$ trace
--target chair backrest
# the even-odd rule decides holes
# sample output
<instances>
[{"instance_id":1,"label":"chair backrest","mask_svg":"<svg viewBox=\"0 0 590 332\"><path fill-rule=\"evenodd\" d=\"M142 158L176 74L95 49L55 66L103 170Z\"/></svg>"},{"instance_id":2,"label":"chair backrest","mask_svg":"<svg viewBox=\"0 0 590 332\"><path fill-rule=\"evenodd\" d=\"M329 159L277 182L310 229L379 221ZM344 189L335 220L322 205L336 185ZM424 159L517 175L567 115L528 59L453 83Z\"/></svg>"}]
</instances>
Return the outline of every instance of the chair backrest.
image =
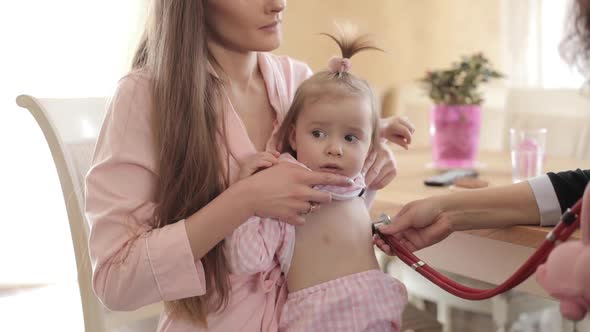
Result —
<instances>
[{"instance_id":1,"label":"chair backrest","mask_svg":"<svg viewBox=\"0 0 590 332\"><path fill-rule=\"evenodd\" d=\"M42 130L48 144L58 172L68 216L76 261L81 300L83 308L85 328L86 332L105 332L125 327L127 331L138 330L136 331L154 330L162 307L160 302L132 312L111 312L103 306L93 292L92 285L92 271L88 248L89 225L84 214L84 181L91 164L92 157L98 136L104 117L108 100L107 98L59 99L39 99L26 95L17 96L17 104L29 110Z\"/></svg>"},{"instance_id":2,"label":"chair backrest","mask_svg":"<svg viewBox=\"0 0 590 332\"><path fill-rule=\"evenodd\" d=\"M47 141L58 172L67 211L75 256L86 331L105 331L104 317L105 311L102 305L95 296L92 289L92 273L90 259L88 251L88 225L84 216L84 181L85 175L89 169L93 152L105 112L107 99L105 98L65 99L39 99L26 95L17 96L17 104L29 110L42 130Z\"/></svg>"},{"instance_id":3,"label":"chair backrest","mask_svg":"<svg viewBox=\"0 0 590 332\"><path fill-rule=\"evenodd\" d=\"M511 127L532 128L547 128L547 143L546 148L547 154L551 156L568 157L582 159L590 159L590 145L588 141L590 137L590 97L584 95L577 89L545 89L524 88L509 90L506 103L506 129ZM507 130L503 134L503 146L508 151L510 142Z\"/></svg>"}]
</instances>

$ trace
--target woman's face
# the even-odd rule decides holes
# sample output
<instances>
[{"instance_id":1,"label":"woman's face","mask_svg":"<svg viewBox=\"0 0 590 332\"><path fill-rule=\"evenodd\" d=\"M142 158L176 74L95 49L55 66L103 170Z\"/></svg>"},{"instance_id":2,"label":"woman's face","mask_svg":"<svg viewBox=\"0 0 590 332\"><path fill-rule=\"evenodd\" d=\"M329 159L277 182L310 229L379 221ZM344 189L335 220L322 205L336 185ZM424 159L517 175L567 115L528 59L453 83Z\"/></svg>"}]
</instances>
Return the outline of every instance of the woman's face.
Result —
<instances>
[{"instance_id":1,"label":"woman's face","mask_svg":"<svg viewBox=\"0 0 590 332\"><path fill-rule=\"evenodd\" d=\"M286 6L286 0L206 0L206 21L212 41L220 44L224 47L240 52L261 51L271 51L279 47L281 40L281 22L282 14Z\"/></svg>"}]
</instances>

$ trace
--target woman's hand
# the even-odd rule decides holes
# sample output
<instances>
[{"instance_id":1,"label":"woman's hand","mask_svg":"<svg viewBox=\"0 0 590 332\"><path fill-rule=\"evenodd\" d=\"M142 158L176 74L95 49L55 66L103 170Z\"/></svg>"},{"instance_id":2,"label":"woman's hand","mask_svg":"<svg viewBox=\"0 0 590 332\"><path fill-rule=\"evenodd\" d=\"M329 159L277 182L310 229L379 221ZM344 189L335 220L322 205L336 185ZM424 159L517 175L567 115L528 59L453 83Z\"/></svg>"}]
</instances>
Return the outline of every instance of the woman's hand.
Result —
<instances>
[{"instance_id":1,"label":"woman's hand","mask_svg":"<svg viewBox=\"0 0 590 332\"><path fill-rule=\"evenodd\" d=\"M305 215L311 211L313 205L331 203L330 193L320 191L312 188L317 185L351 186L349 178L335 174L322 172L313 172L291 163L280 163L275 166L261 171L237 183L242 186L246 202L251 209L253 215L278 219L284 222L296 225L302 225L305 221Z\"/></svg>"},{"instance_id":2,"label":"woman's hand","mask_svg":"<svg viewBox=\"0 0 590 332\"><path fill-rule=\"evenodd\" d=\"M383 188L393 180L397 173L397 168L396 161L392 152L385 142L381 142L368 156L363 167L362 173L365 175L365 182L369 190L378 190Z\"/></svg>"},{"instance_id":3,"label":"woman's hand","mask_svg":"<svg viewBox=\"0 0 590 332\"><path fill-rule=\"evenodd\" d=\"M270 167L274 165L278 164L279 152L274 151L272 152L259 152L251 156L244 161L240 166L239 179L243 179L250 176L259 171Z\"/></svg>"},{"instance_id":4,"label":"woman's hand","mask_svg":"<svg viewBox=\"0 0 590 332\"><path fill-rule=\"evenodd\" d=\"M369 155L366 160L362 171L365 176L365 181L369 190L378 190L383 188L393 180L397 173L397 165L393 153L383 140ZM394 117L382 120L380 132L381 138L386 139L407 149L412 139L412 135L415 129L413 125L404 117Z\"/></svg>"},{"instance_id":5,"label":"woman's hand","mask_svg":"<svg viewBox=\"0 0 590 332\"><path fill-rule=\"evenodd\" d=\"M453 214L444 212L440 201L437 196L416 201L406 204L398 214L392 218L392 224L384 226L378 229L384 234L392 235L398 239L403 246L412 251L415 251L434 244L444 239L452 233L452 222ZM374 241L377 246L386 253L390 255L394 254L389 246L379 237L375 236Z\"/></svg>"},{"instance_id":6,"label":"woman's hand","mask_svg":"<svg viewBox=\"0 0 590 332\"><path fill-rule=\"evenodd\" d=\"M409 145L412 140L412 136L415 130L414 125L405 117L398 117L393 117L381 120L381 137L386 139L402 147L407 150Z\"/></svg>"}]
</instances>

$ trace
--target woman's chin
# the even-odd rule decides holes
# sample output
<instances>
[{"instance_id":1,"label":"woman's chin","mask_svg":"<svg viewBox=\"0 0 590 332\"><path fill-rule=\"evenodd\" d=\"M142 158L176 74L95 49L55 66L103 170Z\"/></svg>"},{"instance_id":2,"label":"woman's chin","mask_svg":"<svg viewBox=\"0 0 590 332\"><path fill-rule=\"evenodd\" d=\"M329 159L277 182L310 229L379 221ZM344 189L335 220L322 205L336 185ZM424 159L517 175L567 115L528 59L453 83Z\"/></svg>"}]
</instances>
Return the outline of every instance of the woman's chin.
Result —
<instances>
[{"instance_id":1,"label":"woman's chin","mask_svg":"<svg viewBox=\"0 0 590 332\"><path fill-rule=\"evenodd\" d=\"M256 47L256 51L261 52L270 52L275 50L280 47L282 39L280 33L279 33L275 35L277 36L267 36L264 38L260 40L260 41Z\"/></svg>"}]
</instances>

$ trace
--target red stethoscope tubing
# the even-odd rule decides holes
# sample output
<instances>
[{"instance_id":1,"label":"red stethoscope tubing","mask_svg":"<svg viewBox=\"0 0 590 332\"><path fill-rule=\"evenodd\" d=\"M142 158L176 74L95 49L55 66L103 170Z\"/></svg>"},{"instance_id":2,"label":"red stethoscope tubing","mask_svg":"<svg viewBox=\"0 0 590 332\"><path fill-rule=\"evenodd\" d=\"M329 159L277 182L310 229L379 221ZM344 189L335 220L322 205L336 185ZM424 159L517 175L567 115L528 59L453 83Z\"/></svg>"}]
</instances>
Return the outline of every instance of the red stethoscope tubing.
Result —
<instances>
[{"instance_id":1,"label":"red stethoscope tubing","mask_svg":"<svg viewBox=\"0 0 590 332\"><path fill-rule=\"evenodd\" d=\"M403 262L414 269L423 276L446 291L461 298L472 300L480 300L487 299L510 290L526 280L534 273L539 265L543 264L556 244L557 241L562 242L568 239L575 230L579 228L579 217L581 206L581 200L579 200L572 209L564 214L558 224L549 234L540 246L526 262L509 278L506 281L494 288L488 289L479 289L466 286L449 279L421 260L400 243L394 236L381 233L377 228L376 231L379 235L390 247Z\"/></svg>"}]
</instances>

